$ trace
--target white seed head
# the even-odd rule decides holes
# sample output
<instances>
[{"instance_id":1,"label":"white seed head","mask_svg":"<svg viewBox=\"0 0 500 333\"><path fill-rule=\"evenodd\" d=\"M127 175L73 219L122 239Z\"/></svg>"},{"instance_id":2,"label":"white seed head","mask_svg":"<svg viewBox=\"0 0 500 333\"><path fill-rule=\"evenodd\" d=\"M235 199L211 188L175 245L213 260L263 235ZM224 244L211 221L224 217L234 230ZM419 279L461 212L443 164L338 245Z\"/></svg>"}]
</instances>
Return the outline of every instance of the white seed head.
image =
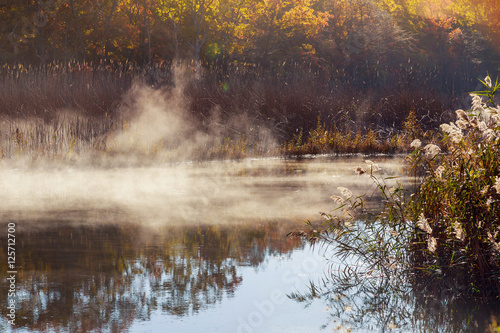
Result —
<instances>
[{"instance_id":1,"label":"white seed head","mask_svg":"<svg viewBox=\"0 0 500 333\"><path fill-rule=\"evenodd\" d=\"M500 242L496 242L495 240L497 236L498 232L496 230L494 234L492 234L489 232L487 232L488 239L490 242L492 246L493 250L500 253Z\"/></svg>"},{"instance_id":2,"label":"white seed head","mask_svg":"<svg viewBox=\"0 0 500 333\"><path fill-rule=\"evenodd\" d=\"M441 130L442 130L449 135L451 139L454 143L458 143L462 140L463 136L462 131L456 124L452 123L448 124L444 124L440 125Z\"/></svg>"},{"instance_id":3,"label":"white seed head","mask_svg":"<svg viewBox=\"0 0 500 333\"><path fill-rule=\"evenodd\" d=\"M435 253L435 252L437 248L437 242L435 238L430 236L427 241L429 251L433 253Z\"/></svg>"},{"instance_id":4,"label":"white seed head","mask_svg":"<svg viewBox=\"0 0 500 333\"><path fill-rule=\"evenodd\" d=\"M482 132L486 131L488 128L485 122L484 121L480 121L478 124L478 129Z\"/></svg>"},{"instance_id":5,"label":"white seed head","mask_svg":"<svg viewBox=\"0 0 500 333\"><path fill-rule=\"evenodd\" d=\"M486 105L487 104L483 103L482 97L475 94L470 94L470 95L472 98L472 110L478 111L482 111L485 109Z\"/></svg>"},{"instance_id":6,"label":"white seed head","mask_svg":"<svg viewBox=\"0 0 500 333\"><path fill-rule=\"evenodd\" d=\"M456 114L458 119L465 120L463 121L469 122L469 118L465 111L461 109L457 109L459 110L456 110Z\"/></svg>"},{"instance_id":7,"label":"white seed head","mask_svg":"<svg viewBox=\"0 0 500 333\"><path fill-rule=\"evenodd\" d=\"M475 128L478 128L479 127L479 123L477 118L472 118L470 121L470 125Z\"/></svg>"},{"instance_id":8,"label":"white seed head","mask_svg":"<svg viewBox=\"0 0 500 333\"><path fill-rule=\"evenodd\" d=\"M495 177L495 182L493 186L498 194L500 194L500 177L498 176Z\"/></svg>"},{"instance_id":9,"label":"white seed head","mask_svg":"<svg viewBox=\"0 0 500 333\"><path fill-rule=\"evenodd\" d=\"M432 229L429 224L423 213L422 212L416 224L416 226L425 232L429 234L433 233L432 232Z\"/></svg>"},{"instance_id":10,"label":"white seed head","mask_svg":"<svg viewBox=\"0 0 500 333\"><path fill-rule=\"evenodd\" d=\"M352 196L352 192L348 189L344 187L338 187L338 188L343 196L347 199L351 198Z\"/></svg>"},{"instance_id":11,"label":"white seed head","mask_svg":"<svg viewBox=\"0 0 500 333\"><path fill-rule=\"evenodd\" d=\"M416 149L420 148L422 143L421 142L419 139L415 139L415 141L414 139L410 145L410 147Z\"/></svg>"},{"instance_id":12,"label":"white seed head","mask_svg":"<svg viewBox=\"0 0 500 333\"><path fill-rule=\"evenodd\" d=\"M485 187L479 192L483 195L487 195L485 194L489 191L490 187L489 185Z\"/></svg>"},{"instance_id":13,"label":"white seed head","mask_svg":"<svg viewBox=\"0 0 500 333\"><path fill-rule=\"evenodd\" d=\"M489 88L492 88L492 82L490 77L488 75L484 80L486 84Z\"/></svg>"},{"instance_id":14,"label":"white seed head","mask_svg":"<svg viewBox=\"0 0 500 333\"><path fill-rule=\"evenodd\" d=\"M334 195L330 197L335 203L339 204L343 204L345 201L342 197Z\"/></svg>"},{"instance_id":15,"label":"white seed head","mask_svg":"<svg viewBox=\"0 0 500 333\"><path fill-rule=\"evenodd\" d=\"M432 158L439 154L441 151L441 150L437 145L431 144L427 144L424 148L424 150L429 157Z\"/></svg>"},{"instance_id":16,"label":"white seed head","mask_svg":"<svg viewBox=\"0 0 500 333\"><path fill-rule=\"evenodd\" d=\"M465 240L465 235L463 232L463 230L459 222L457 221L455 221L452 225L455 235L455 236L458 240L463 241Z\"/></svg>"},{"instance_id":17,"label":"white seed head","mask_svg":"<svg viewBox=\"0 0 500 333\"><path fill-rule=\"evenodd\" d=\"M445 170L445 167L441 165L436 169L435 173L438 178L442 178L442 175Z\"/></svg>"},{"instance_id":18,"label":"white seed head","mask_svg":"<svg viewBox=\"0 0 500 333\"><path fill-rule=\"evenodd\" d=\"M470 127L470 123L469 122L462 120L464 119L460 119L456 121L457 126L461 129L464 130L468 129Z\"/></svg>"}]
</instances>

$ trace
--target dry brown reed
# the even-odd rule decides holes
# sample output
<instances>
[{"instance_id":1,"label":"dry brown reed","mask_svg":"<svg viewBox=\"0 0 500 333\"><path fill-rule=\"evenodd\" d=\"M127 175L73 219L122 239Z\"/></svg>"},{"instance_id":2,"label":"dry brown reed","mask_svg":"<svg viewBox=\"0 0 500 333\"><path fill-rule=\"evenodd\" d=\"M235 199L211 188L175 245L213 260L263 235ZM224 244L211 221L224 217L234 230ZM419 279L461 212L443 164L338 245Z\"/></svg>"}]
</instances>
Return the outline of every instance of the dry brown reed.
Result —
<instances>
[{"instance_id":1,"label":"dry brown reed","mask_svg":"<svg viewBox=\"0 0 500 333\"><path fill-rule=\"evenodd\" d=\"M420 135L411 131L415 124L425 127L445 111L444 104L420 102L430 93L422 91L395 94L377 101L375 93L363 91L355 92L349 82L326 81L324 75L308 71L266 73L256 69L234 67L224 73L217 71L207 71L200 80L183 83L183 95L186 112L199 130L208 133L213 132L214 117L225 129L208 147L197 148L205 158L236 158L257 154L279 154L294 155L328 153L346 154L357 153L391 153L404 151L409 140ZM168 63L150 67L135 67L130 64L97 65L72 63L48 65L44 67L3 66L0 70L0 89L1 145L4 158L24 154L52 156L85 152L105 152L106 137L123 127L123 115L120 111L127 102L123 97L135 81L141 81L146 86L167 90L173 89L172 71ZM267 141L286 142L280 152L261 140L263 130L269 133ZM405 117L413 108L415 117L405 122Z\"/></svg>"}]
</instances>

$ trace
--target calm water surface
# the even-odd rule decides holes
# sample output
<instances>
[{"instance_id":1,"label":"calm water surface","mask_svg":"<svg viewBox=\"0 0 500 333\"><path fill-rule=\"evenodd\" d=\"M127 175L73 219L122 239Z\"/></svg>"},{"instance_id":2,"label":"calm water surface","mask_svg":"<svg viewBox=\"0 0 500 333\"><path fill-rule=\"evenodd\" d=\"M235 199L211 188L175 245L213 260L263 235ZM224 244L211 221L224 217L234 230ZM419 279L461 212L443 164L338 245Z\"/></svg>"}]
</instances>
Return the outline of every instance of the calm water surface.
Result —
<instances>
[{"instance_id":1,"label":"calm water surface","mask_svg":"<svg viewBox=\"0 0 500 333\"><path fill-rule=\"evenodd\" d=\"M330 254L321 246L314 249L298 240L285 237L288 232L302 227L305 219L319 221L319 212L331 212L333 205L328 196L338 193L337 186L345 186L357 193L368 193L368 199L376 203L376 190L368 179L355 176L352 168L365 163L362 157L346 159L321 158L301 161L261 160L173 165L149 168L98 169L64 168L58 170L5 168L2 172L0 243L6 244L7 223L16 223L16 286L17 290L16 329L7 323L7 267L2 265L0 289L0 332L310 332L351 331L411 331L412 318L403 318L406 326L394 320L382 322L372 315L361 325L346 323L346 316L355 321L365 300L335 303L335 298L314 294L306 301L298 301L296 295L311 294L311 282L319 286L328 274ZM401 174L397 159L378 158L384 176ZM6 248L1 246L1 263L7 263Z\"/></svg>"}]
</instances>

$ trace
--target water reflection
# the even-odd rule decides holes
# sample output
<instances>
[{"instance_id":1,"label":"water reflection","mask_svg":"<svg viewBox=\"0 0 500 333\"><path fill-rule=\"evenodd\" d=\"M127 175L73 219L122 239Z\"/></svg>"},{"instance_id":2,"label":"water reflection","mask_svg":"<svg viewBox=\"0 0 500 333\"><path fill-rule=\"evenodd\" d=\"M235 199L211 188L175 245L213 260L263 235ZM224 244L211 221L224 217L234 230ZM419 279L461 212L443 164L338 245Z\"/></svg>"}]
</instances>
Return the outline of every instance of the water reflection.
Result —
<instances>
[{"instance_id":1,"label":"water reflection","mask_svg":"<svg viewBox=\"0 0 500 333\"><path fill-rule=\"evenodd\" d=\"M307 311L307 321L296 314L304 312L302 306L284 297L288 293L308 285L309 267L321 269L323 258L310 262L311 254L302 252L303 247L299 240L286 239L285 235L307 219L321 219L319 212L331 210L332 202L329 197L337 192L337 186L346 186L356 193L378 193L368 183L354 174L352 168L365 162L363 157L355 157L348 159L320 159L296 161L280 160L254 160L174 165L147 168L87 169L77 166L58 169L2 169L0 201L0 227L3 231L8 221L17 223L16 237L18 305L16 323L22 332L48 332L57 331L164 332L166 326L176 332L194 331L180 325L184 320L199 325L197 331L222 331L236 331L242 327L248 332L279 332L289 330L316 331L324 314L322 304L311 305ZM5 328L7 283L5 269L2 265L0 288L0 331ZM398 174L392 168L398 162L391 158L380 158L381 165L387 174ZM280 294L288 301L262 309L262 304L278 298ZM210 314L215 317L225 316L224 325L209 318ZM6 262L5 248L0 248L0 260ZM154 330L140 326L140 322L155 326ZM5 243L6 235L0 231L0 242ZM371 202L379 202L373 194ZM304 255L303 264L297 259ZM286 263L281 258L292 258Z\"/></svg>"},{"instance_id":2,"label":"water reflection","mask_svg":"<svg viewBox=\"0 0 500 333\"><path fill-rule=\"evenodd\" d=\"M307 292L290 293L289 297L306 307L318 302L323 302L327 308L328 315L323 318L323 329L333 322L337 331L362 332L460 332L494 332L490 326L493 320L500 317L500 301L493 301L487 304L478 299L459 297L453 292L454 286L449 286L449 291L432 287L437 281L416 280L414 275L401 267L391 267L388 275L367 265L351 260L344 261L335 256L334 248L331 252L329 266L322 278L311 282Z\"/></svg>"},{"instance_id":3,"label":"water reflection","mask_svg":"<svg viewBox=\"0 0 500 333\"><path fill-rule=\"evenodd\" d=\"M233 296L244 279L239 269L246 266L258 267L271 255L286 256L301 245L299 241L287 239L283 236L293 227L288 223L268 223L257 225L232 225L162 226L154 229L130 223L93 225L52 221L16 221L21 227L17 234L18 305L16 325L34 331L58 330L76 332L85 332L104 329L115 332L122 332L136 320L149 320L152 312L160 309L167 314L180 317L195 314ZM7 313L6 272L2 271L0 287L0 310L4 319ZM0 260L6 263L6 256L2 249ZM1 236L0 242L5 245L5 235Z\"/></svg>"}]
</instances>

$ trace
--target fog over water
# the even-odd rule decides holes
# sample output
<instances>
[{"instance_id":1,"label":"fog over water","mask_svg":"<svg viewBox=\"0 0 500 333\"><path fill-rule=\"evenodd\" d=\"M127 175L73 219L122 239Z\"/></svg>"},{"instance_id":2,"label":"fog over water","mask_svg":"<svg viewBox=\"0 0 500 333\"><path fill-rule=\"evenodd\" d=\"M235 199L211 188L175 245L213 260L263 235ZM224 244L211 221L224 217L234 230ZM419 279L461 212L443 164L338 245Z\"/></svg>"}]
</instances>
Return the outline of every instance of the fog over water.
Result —
<instances>
[{"instance_id":1,"label":"fog over water","mask_svg":"<svg viewBox=\"0 0 500 333\"><path fill-rule=\"evenodd\" d=\"M187 111L184 91L189 79L181 65L174 72L176 85L173 89L163 90L136 84L124 95L119 108L125 126L100 139L105 143L106 150L96 154L78 143L65 152L62 148L62 162L59 155L41 157L37 151L19 150L12 159L4 159L0 164L0 209L3 214L31 215L83 211L111 211L124 214L148 223L227 223L232 221L318 218L320 212L328 212L334 207L329 197L338 193L337 186L347 187L357 194L374 193L372 181L367 176L357 177L352 168L365 165L364 157L334 158L326 157L296 161L274 158L195 162L202 160L208 148L231 133L255 138L263 150L276 148L276 141L266 126L254 122L244 113L220 120L220 111L215 107L212 115L201 124L197 123ZM378 158L384 174L399 174L400 158ZM65 110L64 117L68 121L70 111ZM61 139L61 146L71 144Z\"/></svg>"},{"instance_id":2,"label":"fog over water","mask_svg":"<svg viewBox=\"0 0 500 333\"><path fill-rule=\"evenodd\" d=\"M290 161L282 159L247 159L239 161L226 161L172 164L152 167L96 168L63 167L58 169L8 168L2 169L0 200L0 211L27 215L76 210L110 210L123 213L149 223L222 223L252 220L315 219L319 217L319 212L329 212L335 207L329 196L339 193L338 186L350 188L356 194L376 195L377 191L369 178L364 175L359 177L354 174L353 167L364 164L363 156L345 159L324 157L312 160ZM398 172L398 160L379 161L384 173L393 174Z\"/></svg>"}]
</instances>

